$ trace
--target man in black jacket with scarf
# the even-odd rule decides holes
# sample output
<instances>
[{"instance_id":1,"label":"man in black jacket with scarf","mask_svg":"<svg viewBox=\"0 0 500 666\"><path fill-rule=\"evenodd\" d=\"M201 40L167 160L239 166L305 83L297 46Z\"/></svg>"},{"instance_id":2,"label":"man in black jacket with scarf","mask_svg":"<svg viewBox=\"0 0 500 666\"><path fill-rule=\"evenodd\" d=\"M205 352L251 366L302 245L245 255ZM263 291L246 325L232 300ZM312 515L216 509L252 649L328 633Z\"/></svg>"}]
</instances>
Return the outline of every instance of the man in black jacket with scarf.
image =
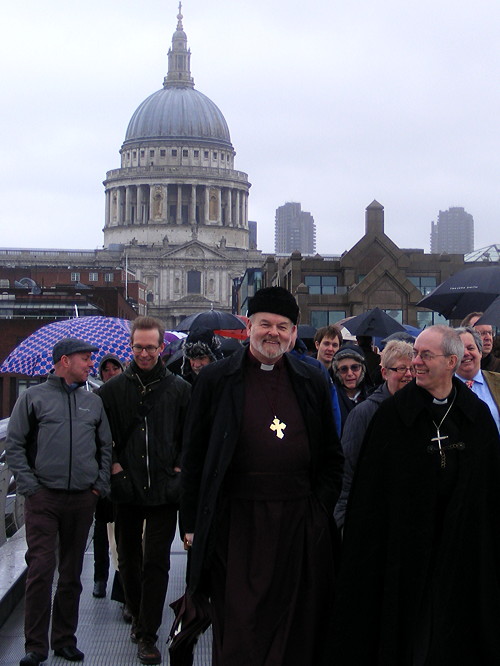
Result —
<instances>
[{"instance_id":1,"label":"man in black jacket with scarf","mask_svg":"<svg viewBox=\"0 0 500 666\"><path fill-rule=\"evenodd\" d=\"M155 644L162 617L167 588L170 563L170 548L176 531L182 432L190 391L189 384L164 368L160 356L164 348L164 331L160 322L150 317L139 317L131 323L131 344L134 358L124 373L111 379L99 389L110 422L114 445L111 484L113 501L117 502L115 523L119 568L123 584L127 606L133 617L131 640L138 643L138 657L143 664L161 664L161 655Z\"/></svg>"}]
</instances>

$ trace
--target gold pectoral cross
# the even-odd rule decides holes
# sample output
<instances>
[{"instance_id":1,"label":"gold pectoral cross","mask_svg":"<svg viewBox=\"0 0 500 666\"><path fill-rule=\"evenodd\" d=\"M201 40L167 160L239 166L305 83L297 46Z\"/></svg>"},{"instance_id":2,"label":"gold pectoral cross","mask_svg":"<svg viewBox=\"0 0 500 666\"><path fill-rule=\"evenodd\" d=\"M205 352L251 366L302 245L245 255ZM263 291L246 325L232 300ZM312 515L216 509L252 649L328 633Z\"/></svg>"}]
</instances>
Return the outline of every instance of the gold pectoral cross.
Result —
<instances>
[{"instance_id":1,"label":"gold pectoral cross","mask_svg":"<svg viewBox=\"0 0 500 666\"><path fill-rule=\"evenodd\" d=\"M276 416L270 426L270 430L275 431L276 436L280 439L284 439L284 435L283 430L286 428L286 424L281 422L280 421Z\"/></svg>"}]
</instances>

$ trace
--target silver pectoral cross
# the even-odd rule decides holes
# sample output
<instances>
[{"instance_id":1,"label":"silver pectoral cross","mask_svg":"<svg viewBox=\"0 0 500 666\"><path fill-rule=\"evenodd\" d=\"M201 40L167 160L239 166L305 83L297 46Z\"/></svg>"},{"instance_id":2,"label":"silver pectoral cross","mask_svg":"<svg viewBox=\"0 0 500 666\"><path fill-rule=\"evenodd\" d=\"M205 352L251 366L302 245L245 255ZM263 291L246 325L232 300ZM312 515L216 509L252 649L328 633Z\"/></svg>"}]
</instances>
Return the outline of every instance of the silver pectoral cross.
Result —
<instances>
[{"instance_id":1,"label":"silver pectoral cross","mask_svg":"<svg viewBox=\"0 0 500 666\"><path fill-rule=\"evenodd\" d=\"M441 467L443 470L446 466L446 456L442 446L441 443L443 440L448 439L447 435L442 436L441 437L439 428L437 428L437 436L431 439L431 442L437 442L438 447L440 456L441 458Z\"/></svg>"},{"instance_id":2,"label":"silver pectoral cross","mask_svg":"<svg viewBox=\"0 0 500 666\"><path fill-rule=\"evenodd\" d=\"M283 439L284 435L283 431L286 427L286 424L281 422L280 421L277 417L274 417L272 424L270 426L270 430L274 431L276 435L279 439Z\"/></svg>"}]
</instances>

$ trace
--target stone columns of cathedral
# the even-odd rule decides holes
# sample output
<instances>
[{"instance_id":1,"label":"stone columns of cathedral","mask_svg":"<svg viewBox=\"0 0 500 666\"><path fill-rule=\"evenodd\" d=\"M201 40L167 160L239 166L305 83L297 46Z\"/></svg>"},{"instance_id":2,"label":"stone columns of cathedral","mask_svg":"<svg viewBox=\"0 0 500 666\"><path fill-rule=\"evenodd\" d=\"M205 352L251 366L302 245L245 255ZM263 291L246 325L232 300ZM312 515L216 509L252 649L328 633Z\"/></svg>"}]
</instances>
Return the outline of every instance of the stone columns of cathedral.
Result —
<instances>
[{"instance_id":1,"label":"stone columns of cathedral","mask_svg":"<svg viewBox=\"0 0 500 666\"><path fill-rule=\"evenodd\" d=\"M203 224L213 226L248 228L248 192L235 188L213 186L190 183L166 185L160 183L149 185L129 185L112 187L106 190L105 227L150 224Z\"/></svg>"}]
</instances>

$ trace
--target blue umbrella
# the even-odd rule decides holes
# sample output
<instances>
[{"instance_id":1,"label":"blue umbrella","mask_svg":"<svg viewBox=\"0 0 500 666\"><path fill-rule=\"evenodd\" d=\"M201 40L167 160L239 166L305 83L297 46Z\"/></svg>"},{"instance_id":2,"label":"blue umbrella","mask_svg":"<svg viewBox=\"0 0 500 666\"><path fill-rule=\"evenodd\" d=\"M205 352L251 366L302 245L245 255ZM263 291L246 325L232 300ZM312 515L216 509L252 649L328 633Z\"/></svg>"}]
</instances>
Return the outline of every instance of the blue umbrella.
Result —
<instances>
[{"instance_id":1,"label":"blue umbrella","mask_svg":"<svg viewBox=\"0 0 500 666\"><path fill-rule=\"evenodd\" d=\"M125 319L101 316L88 316L56 321L41 327L22 342L11 352L0 367L0 373L17 373L31 376L48 374L52 368L52 348L56 342L66 337L74 337L79 338L99 347L99 352L95 353L93 358L97 366L104 355L111 353L116 355L126 365L132 358L132 353L130 347L130 321ZM184 337L184 333L165 331L164 340L166 344Z\"/></svg>"},{"instance_id":2,"label":"blue umbrella","mask_svg":"<svg viewBox=\"0 0 500 666\"><path fill-rule=\"evenodd\" d=\"M56 321L42 327L30 335L13 350L0 367L0 373L17 373L31 376L48 374L53 367L52 358L52 348L57 341L67 337L73 337L82 339L100 348L93 356L96 364L96 373L100 359L106 354L112 353L119 357L124 364L132 358L130 346L130 321L118 318L101 316L89 316Z\"/></svg>"},{"instance_id":3,"label":"blue umbrella","mask_svg":"<svg viewBox=\"0 0 500 666\"><path fill-rule=\"evenodd\" d=\"M60 320L43 326L28 337L13 350L0 367L0 373L17 373L31 376L48 374L53 367L52 358L52 349L55 343L63 338L70 337L80 338L91 344L99 347L99 351L94 354L95 368L94 372L96 375L99 363L103 356L110 353L115 355L125 364L132 359L132 352L130 346L130 321L125 319L102 316L89 316ZM185 336L181 333L166 331L164 339L166 343Z\"/></svg>"}]
</instances>

